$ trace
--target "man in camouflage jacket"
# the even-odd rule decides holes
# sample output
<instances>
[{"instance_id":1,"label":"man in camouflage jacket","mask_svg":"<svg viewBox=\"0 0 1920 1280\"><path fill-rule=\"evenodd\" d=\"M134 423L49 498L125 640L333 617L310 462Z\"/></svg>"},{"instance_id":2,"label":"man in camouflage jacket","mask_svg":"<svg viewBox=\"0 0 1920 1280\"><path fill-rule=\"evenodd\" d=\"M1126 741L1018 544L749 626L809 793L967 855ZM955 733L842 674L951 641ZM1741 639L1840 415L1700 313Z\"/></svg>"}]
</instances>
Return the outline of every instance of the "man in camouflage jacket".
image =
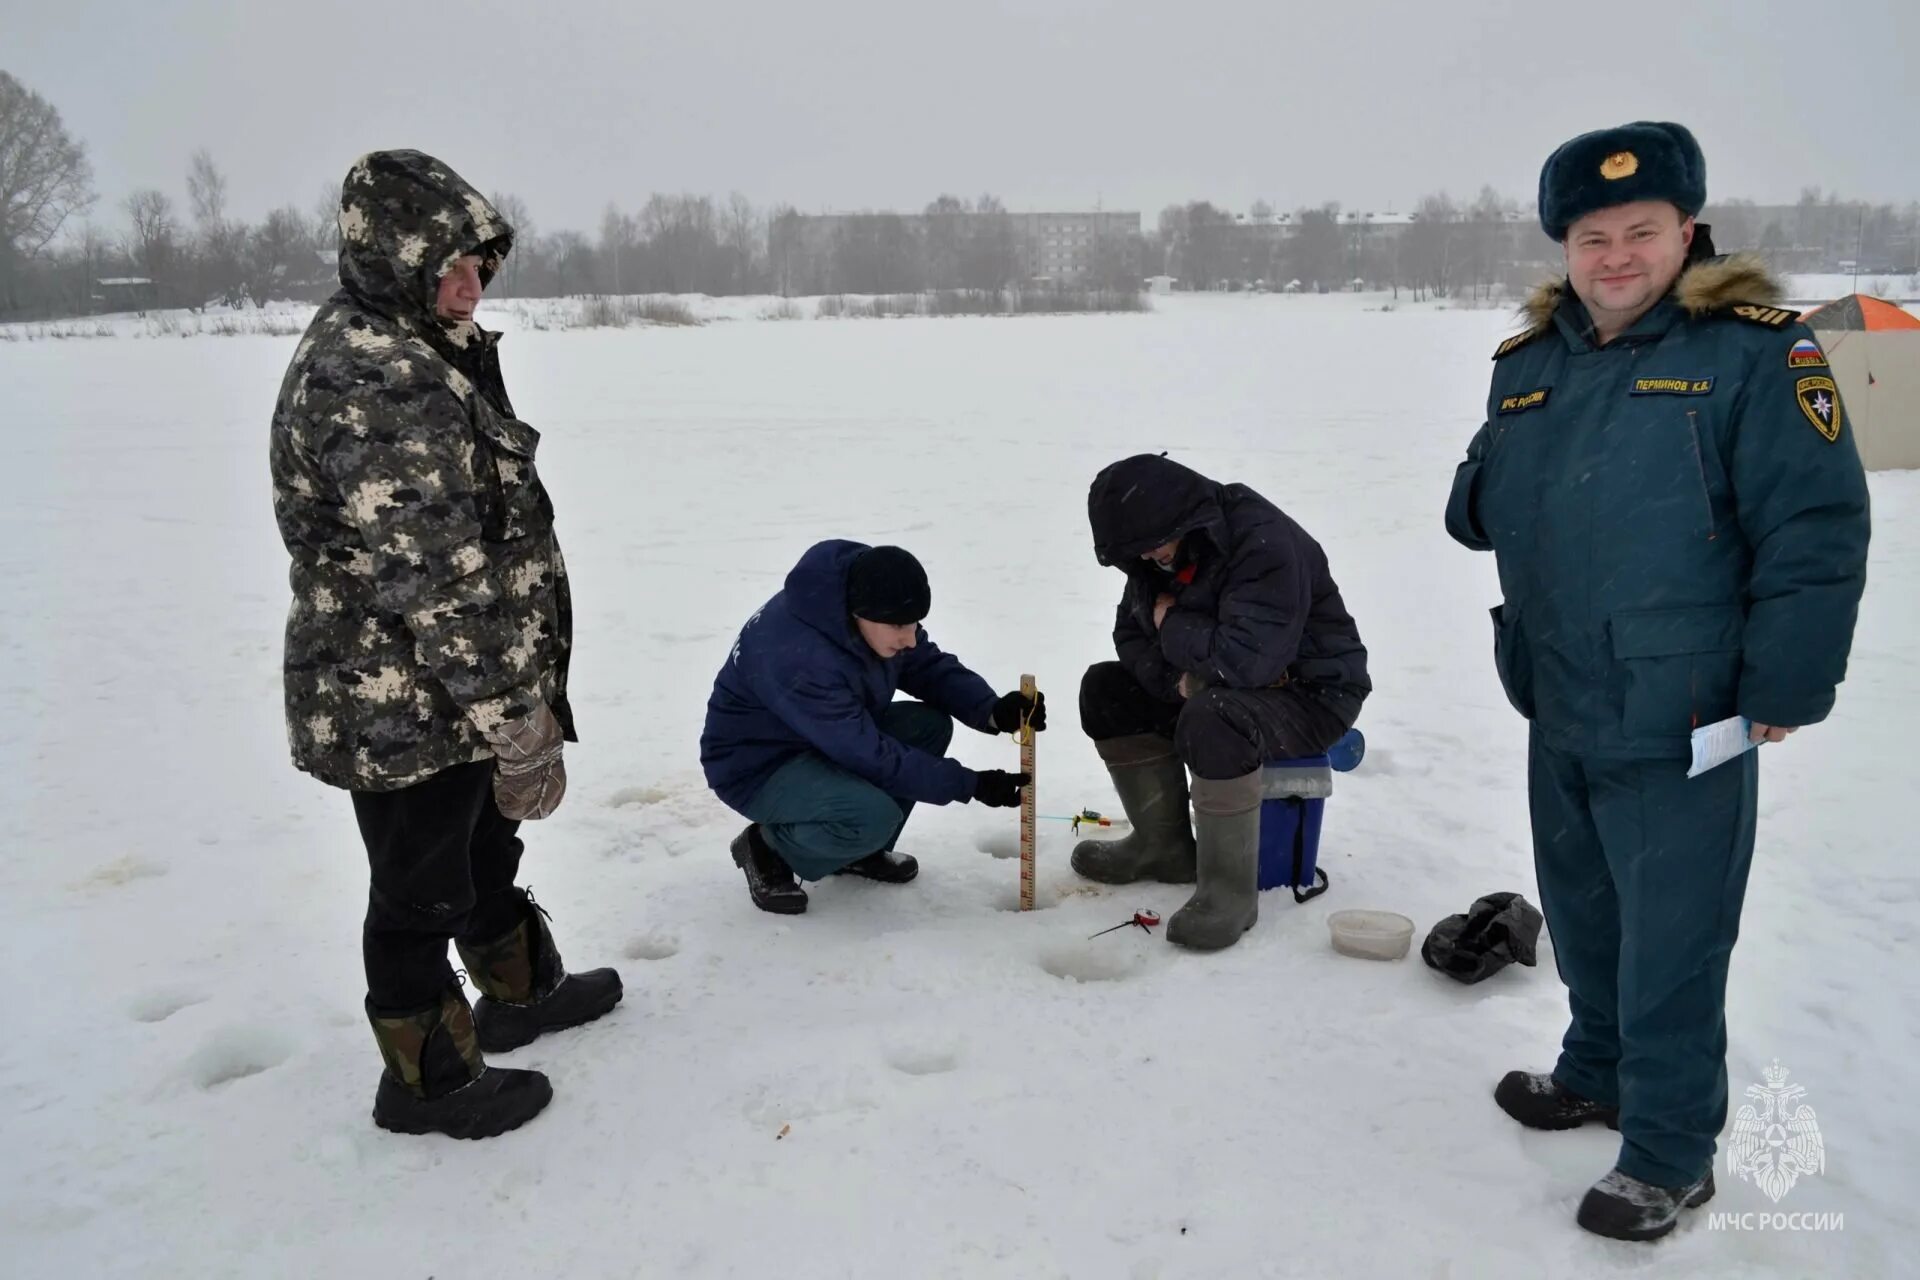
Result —
<instances>
[{"instance_id":1,"label":"man in camouflage jacket","mask_svg":"<svg viewBox=\"0 0 1920 1280\"><path fill-rule=\"evenodd\" d=\"M551 502L533 464L539 433L515 417L501 378L496 335L476 326L472 310L512 247L513 232L487 200L444 164L415 151L384 151L361 158L345 178L341 208L340 290L319 310L293 357L273 416L270 455L276 520L292 561L284 672L287 727L295 766L352 794L373 880L363 936L370 1018L386 1064L373 1115L384 1128L480 1137L515 1127L543 1108L552 1091L540 1074L487 1068L481 1056L606 1013L622 994L613 970L568 975L540 911L514 883L521 851L518 822L548 816L565 793L562 742L576 740L566 686L572 614ZM471 1009L446 960L452 939L483 998Z\"/></svg>"}]
</instances>

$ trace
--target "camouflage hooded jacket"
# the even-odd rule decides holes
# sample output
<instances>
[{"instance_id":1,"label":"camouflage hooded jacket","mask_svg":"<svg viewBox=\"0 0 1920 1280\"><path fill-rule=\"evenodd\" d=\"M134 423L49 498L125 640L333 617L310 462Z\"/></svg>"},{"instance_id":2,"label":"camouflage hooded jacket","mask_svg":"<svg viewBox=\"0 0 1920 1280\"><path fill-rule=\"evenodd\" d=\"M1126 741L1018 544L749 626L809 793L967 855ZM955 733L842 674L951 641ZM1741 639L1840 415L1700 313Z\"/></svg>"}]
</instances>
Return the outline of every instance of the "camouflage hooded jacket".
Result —
<instances>
[{"instance_id":1,"label":"camouflage hooded jacket","mask_svg":"<svg viewBox=\"0 0 1920 1280\"><path fill-rule=\"evenodd\" d=\"M285 712L294 763L329 784L356 790L390 791L491 754L483 734L547 701L573 740L565 689L571 626L567 578L553 527L553 508L533 466L538 432L514 416L500 376L496 335L434 315L439 277L461 255L480 255L482 280L491 280L511 248L512 231L489 202L450 169L417 151L371 153L355 164L343 184L339 290L318 312L294 355L272 419L270 458L277 525L291 558L292 603L285 631Z\"/></svg>"}]
</instances>

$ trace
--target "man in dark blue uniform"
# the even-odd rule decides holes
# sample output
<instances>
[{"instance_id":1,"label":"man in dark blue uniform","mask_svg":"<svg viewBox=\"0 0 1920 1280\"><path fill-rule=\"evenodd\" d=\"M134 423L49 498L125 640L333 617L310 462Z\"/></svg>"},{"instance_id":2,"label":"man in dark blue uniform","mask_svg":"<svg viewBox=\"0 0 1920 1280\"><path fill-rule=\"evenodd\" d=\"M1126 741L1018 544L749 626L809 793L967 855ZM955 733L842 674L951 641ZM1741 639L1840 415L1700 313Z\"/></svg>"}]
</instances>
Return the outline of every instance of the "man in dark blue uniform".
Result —
<instances>
[{"instance_id":1,"label":"man in dark blue uniform","mask_svg":"<svg viewBox=\"0 0 1920 1280\"><path fill-rule=\"evenodd\" d=\"M810 548L786 577L784 588L747 621L714 684L700 746L705 776L719 798L751 822L730 847L757 907L778 914L802 914L809 899L794 877L811 881L842 873L898 885L915 879L919 863L893 847L917 801L938 805L971 801L994 807L1017 807L1029 776L1000 770L974 771L945 756L956 720L986 735L1046 729L1045 695L996 694L986 681L935 645L921 624L931 609L931 587L921 562L902 548L828 539Z\"/></svg>"},{"instance_id":2,"label":"man in dark blue uniform","mask_svg":"<svg viewBox=\"0 0 1920 1280\"><path fill-rule=\"evenodd\" d=\"M1710 1166L1727 1108L1724 990L1755 838L1757 759L1753 751L1689 780L1690 731L1739 714L1757 739L1774 742L1827 716L1844 672L1864 580L1869 525L1866 483L1830 369L1758 260L1716 257L1695 216L1705 202L1704 160L1692 135L1678 124L1639 123L1575 137L1550 156L1540 178L1540 222L1564 247L1568 278L1539 290L1527 306L1528 329L1499 347L1485 419L1456 474L1445 522L1466 547L1496 552L1503 604L1493 611L1496 667L1510 702L1531 722L1529 789L1537 879L1573 1017L1550 1074L1509 1073L1494 1096L1518 1122L1558 1130L1599 1118L1623 1133L1617 1165L1582 1201L1579 1224L1615 1239L1655 1239L1714 1193Z\"/></svg>"}]
</instances>

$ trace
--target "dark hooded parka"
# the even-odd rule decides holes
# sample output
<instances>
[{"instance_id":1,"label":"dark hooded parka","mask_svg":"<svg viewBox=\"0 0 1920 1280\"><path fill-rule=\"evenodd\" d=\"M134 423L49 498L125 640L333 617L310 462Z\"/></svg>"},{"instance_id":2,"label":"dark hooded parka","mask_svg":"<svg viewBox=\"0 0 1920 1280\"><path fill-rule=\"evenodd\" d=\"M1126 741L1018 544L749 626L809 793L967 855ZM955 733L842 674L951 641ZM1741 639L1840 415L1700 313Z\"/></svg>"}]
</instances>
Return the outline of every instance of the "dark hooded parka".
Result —
<instances>
[{"instance_id":1,"label":"dark hooded parka","mask_svg":"<svg viewBox=\"0 0 1920 1280\"><path fill-rule=\"evenodd\" d=\"M1120 668L1153 700L1178 705L1182 675L1195 695L1186 710L1225 717L1240 737L1279 737L1297 719L1286 706L1304 698L1315 713L1312 732L1331 741L1351 725L1370 689L1366 651L1319 544L1287 514L1245 484L1216 482L1162 455L1135 455L1102 469L1090 488L1087 509L1099 563L1122 570L1128 580L1117 609L1113 635ZM1096 740L1122 727L1099 703L1113 695L1111 675L1096 667L1083 687L1083 724ZM1256 767L1261 759L1242 750L1216 751L1195 740L1200 753L1236 767ZM1144 553L1177 540L1181 547L1170 569L1141 558ZM1163 593L1175 599L1161 626L1154 625L1155 603ZM1264 697L1284 689L1286 698Z\"/></svg>"},{"instance_id":2,"label":"dark hooded parka","mask_svg":"<svg viewBox=\"0 0 1920 1280\"><path fill-rule=\"evenodd\" d=\"M372 152L353 166L342 188L340 289L318 310L287 371L272 421L270 457L276 520L290 556L293 600L285 631L285 715L297 766L336 787L391 791L491 754L483 733L547 703L573 738L565 683L571 638L569 594L550 501L533 465L539 433L515 417L501 379L495 334L435 315L439 278L463 255L479 256L483 281L491 279L512 247L512 230L484 197L445 165L417 151Z\"/></svg>"},{"instance_id":3,"label":"dark hooded parka","mask_svg":"<svg viewBox=\"0 0 1920 1280\"><path fill-rule=\"evenodd\" d=\"M1096 478L1088 501L1097 557L1101 564L1122 569L1129 579L1116 617L1115 642L1120 656L1150 690L1167 693L1181 672L1193 672L1211 684L1248 690L1297 681L1362 698L1370 689L1364 649L1319 544L1285 513L1245 484L1219 484L1164 456L1139 455L1108 466ZM1140 555L1175 539L1183 544L1173 579ZM1176 605L1157 634L1152 624L1155 598L1165 590L1174 595Z\"/></svg>"}]
</instances>

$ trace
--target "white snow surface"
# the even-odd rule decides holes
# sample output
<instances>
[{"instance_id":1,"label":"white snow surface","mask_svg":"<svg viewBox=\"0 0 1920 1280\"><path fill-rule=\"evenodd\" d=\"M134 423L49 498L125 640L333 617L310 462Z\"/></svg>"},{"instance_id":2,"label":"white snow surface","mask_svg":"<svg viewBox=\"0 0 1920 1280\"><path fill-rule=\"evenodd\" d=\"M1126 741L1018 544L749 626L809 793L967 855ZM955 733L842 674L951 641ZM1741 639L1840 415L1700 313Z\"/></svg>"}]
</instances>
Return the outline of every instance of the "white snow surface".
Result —
<instances>
[{"instance_id":1,"label":"white snow surface","mask_svg":"<svg viewBox=\"0 0 1920 1280\"><path fill-rule=\"evenodd\" d=\"M1789 300L1808 309L1813 305L1860 293L1910 305L1920 300L1920 272L1864 272L1857 275L1850 273L1800 274L1786 276L1785 282Z\"/></svg>"},{"instance_id":2,"label":"white snow surface","mask_svg":"<svg viewBox=\"0 0 1920 1280\"><path fill-rule=\"evenodd\" d=\"M268 504L267 421L293 337L0 343L9 464L0 475L0 768L12 840L0 867L0 946L13 1013L0 1048L0 1273L10 1276L722 1276L1419 1277L1898 1275L1920 1229L1914 947L1920 876L1907 814L1920 599L1920 474L1875 474L1871 584L1834 717L1763 753L1762 827L1728 1002L1733 1107L1777 1058L1818 1115L1829 1163L1775 1204L1720 1163L1714 1211L1845 1214L1840 1231L1714 1230L1699 1212L1659 1246L1612 1245L1574 1227L1577 1199L1613 1162L1616 1134L1524 1132L1490 1098L1503 1071L1552 1065L1566 1010L1551 958L1463 988L1422 966L1337 956L1324 920L1342 906L1399 910L1425 930L1488 891L1534 891L1524 797L1524 733L1490 668L1494 564L1449 542L1440 519L1453 466L1477 424L1505 312L1377 311L1378 298L1173 297L1145 315L515 332L502 347L514 402L537 427L578 605L573 687L581 731L564 808L527 829L524 865L571 966L619 965L628 995L612 1016L499 1059L552 1074L556 1101L524 1130L481 1144L383 1134L367 1118L380 1064L360 1008L365 865L348 799L289 767L279 705L286 563ZM1270 892L1256 930L1229 952L1193 956L1132 930L1086 939L1141 906L1172 913L1179 888L1097 889L1071 874L1066 824L1042 823L1039 911L1017 913L1014 812L922 806L902 842L924 868L910 887L828 881L791 921L756 912L725 849L741 823L705 790L696 757L703 702L735 632L812 541L837 535L913 548L935 583L930 633L1002 689L1035 672L1053 711L1040 751L1041 812L1116 805L1073 709L1080 671L1106 655L1119 577L1094 563L1083 510L1088 480L1108 460L1162 447L1211 476L1254 484L1320 538L1372 654L1367 763L1337 780L1321 851L1333 891L1304 907ZM954 754L975 767L1014 767L1014 746L962 730Z\"/></svg>"}]
</instances>

